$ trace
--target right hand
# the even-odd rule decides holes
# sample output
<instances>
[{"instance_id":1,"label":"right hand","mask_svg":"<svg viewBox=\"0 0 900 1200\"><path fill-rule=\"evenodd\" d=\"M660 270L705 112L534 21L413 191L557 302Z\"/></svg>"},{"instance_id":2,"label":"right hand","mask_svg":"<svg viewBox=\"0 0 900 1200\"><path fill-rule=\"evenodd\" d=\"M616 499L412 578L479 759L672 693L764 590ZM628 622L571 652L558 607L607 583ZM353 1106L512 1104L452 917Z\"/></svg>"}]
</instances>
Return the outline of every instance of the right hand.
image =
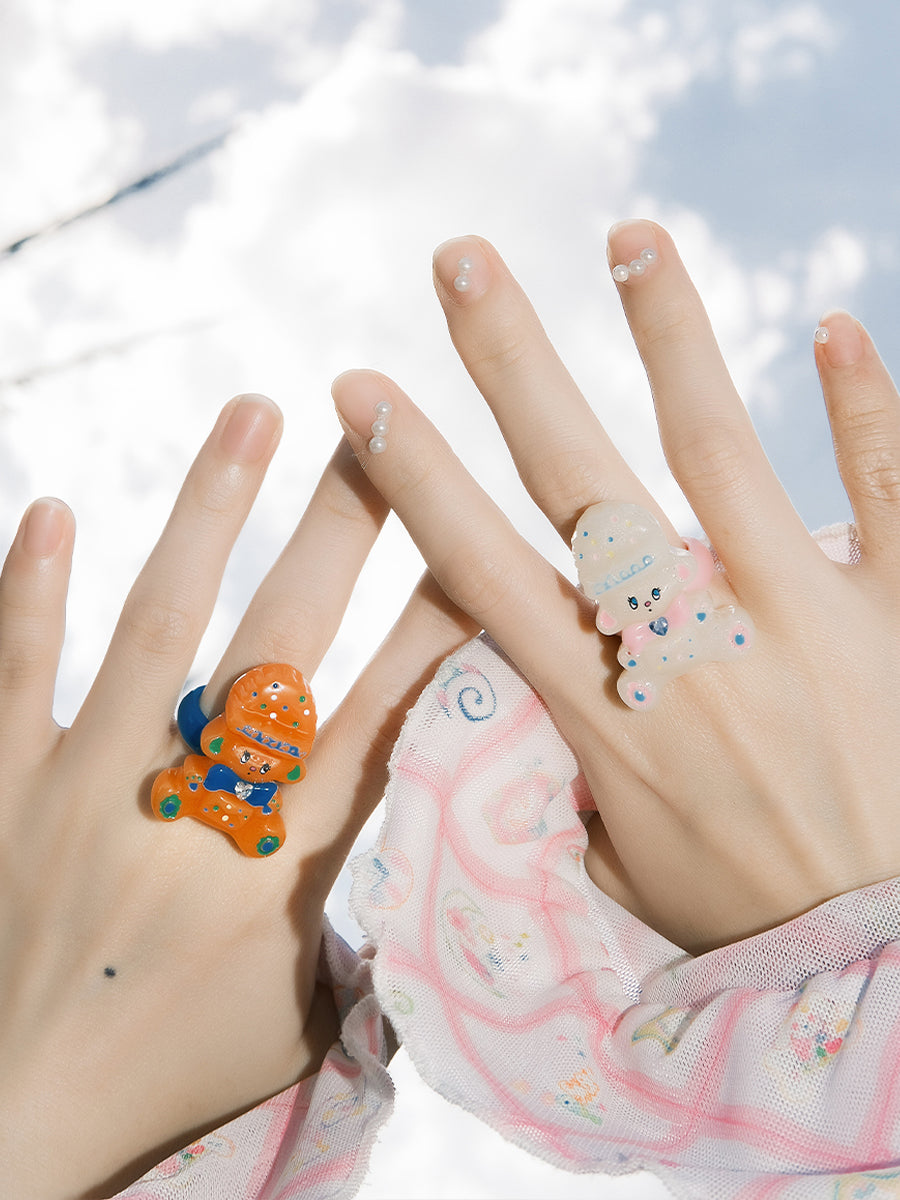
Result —
<instances>
[{"instance_id":1,"label":"right hand","mask_svg":"<svg viewBox=\"0 0 900 1200\"><path fill-rule=\"evenodd\" d=\"M770 928L840 893L900 874L900 825L895 818L900 761L900 640L894 615L900 590L900 401L866 333L845 313L829 317L830 341L816 353L839 465L856 517L862 560L852 568L829 561L805 530L766 458L718 351L705 311L666 232L649 222L629 222L611 233L610 264L634 261L646 246L658 252L651 267L618 285L650 381L661 437L672 471L728 571L713 581L715 603L738 603L756 623L756 645L745 659L705 665L667 684L657 709L634 713L616 694L618 639L597 634L594 605L528 545L467 473L431 424L393 382L373 372L352 372L337 379L334 392L341 421L370 479L395 508L448 596L486 629L543 698L582 766L599 812L590 823L587 869L600 888L676 944L696 954ZM568 544L580 514L600 500L632 501L656 513L675 547L681 539L618 452L560 362L524 295L491 245L466 237L441 247L435 261L437 288L457 350L496 417L520 474L534 499ZM384 398L393 405L388 451L370 456L365 431L374 404ZM466 288L453 286L461 260L468 260Z\"/></svg>"},{"instance_id":2,"label":"right hand","mask_svg":"<svg viewBox=\"0 0 900 1200\"><path fill-rule=\"evenodd\" d=\"M260 397L240 397L227 406L190 472L163 535L132 589L99 674L71 729L59 729L51 717L74 532L73 516L59 501L38 501L26 514L0 576L0 757L0 912L0 1151L4 1195L29 1200L109 1195L197 1136L318 1070L338 1028L332 996L315 984L325 900L353 842L383 793L387 759L405 713L441 659L475 630L426 576L381 648L316 737L304 782L284 789L287 842L271 859L245 858L228 838L190 819L166 826L149 813L150 786L157 772L184 759L186 748L173 729L172 713L215 601L225 563L277 444L282 420L274 405ZM357 576L384 518L387 508L341 443L291 541L252 601L202 698L207 716L220 711L233 678L261 662L289 662L312 677L340 623Z\"/></svg>"}]
</instances>

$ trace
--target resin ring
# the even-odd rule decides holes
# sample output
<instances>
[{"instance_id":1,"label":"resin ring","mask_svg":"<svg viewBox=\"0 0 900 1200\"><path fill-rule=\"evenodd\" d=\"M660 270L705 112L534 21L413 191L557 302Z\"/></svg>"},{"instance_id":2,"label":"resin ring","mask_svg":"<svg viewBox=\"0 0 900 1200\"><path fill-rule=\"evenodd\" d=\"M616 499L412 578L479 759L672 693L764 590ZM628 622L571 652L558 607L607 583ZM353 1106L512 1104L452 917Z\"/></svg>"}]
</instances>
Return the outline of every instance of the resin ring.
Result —
<instances>
[{"instance_id":1,"label":"resin ring","mask_svg":"<svg viewBox=\"0 0 900 1200\"><path fill-rule=\"evenodd\" d=\"M267 664L252 669L238 679L229 691L224 714L208 721L199 705L203 687L188 694L178 707L178 727L191 752L180 768L169 768L158 775L152 787L151 806L157 816L170 822L189 815L229 835L247 856L268 857L284 845L285 833L278 783L295 782L305 777L307 758L316 733L316 708L309 688L301 673L286 664Z\"/></svg>"},{"instance_id":2,"label":"resin ring","mask_svg":"<svg viewBox=\"0 0 900 1200\"><path fill-rule=\"evenodd\" d=\"M616 683L620 697L632 709L650 709L655 705L666 682L709 661L723 661L744 653L753 641L753 626L748 614L732 605L715 608L707 588L716 570L711 552L700 540L686 539L683 549L670 546L657 519L637 505L606 501L588 508L577 524L572 544L579 580L585 594L597 602L596 626L603 634L622 634L617 660L624 669Z\"/></svg>"}]
</instances>

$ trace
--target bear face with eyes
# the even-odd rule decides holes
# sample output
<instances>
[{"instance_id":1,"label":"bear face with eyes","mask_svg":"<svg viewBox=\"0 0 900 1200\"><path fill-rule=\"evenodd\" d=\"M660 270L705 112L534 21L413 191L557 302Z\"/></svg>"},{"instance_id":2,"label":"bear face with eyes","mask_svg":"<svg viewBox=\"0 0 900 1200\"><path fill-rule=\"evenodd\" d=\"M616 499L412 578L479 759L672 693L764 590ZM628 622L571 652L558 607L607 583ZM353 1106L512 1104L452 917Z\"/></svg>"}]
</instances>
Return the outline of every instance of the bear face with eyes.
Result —
<instances>
[{"instance_id":1,"label":"bear face with eyes","mask_svg":"<svg viewBox=\"0 0 900 1200\"><path fill-rule=\"evenodd\" d=\"M173 821L189 815L229 835L246 855L266 858L278 850L286 838L278 784L303 779L316 728L316 710L309 688L302 674L287 664L264 664L239 677L229 692L224 713L206 723L199 740L202 753L188 755L181 768L169 768L157 777L151 793L152 810L164 820Z\"/></svg>"},{"instance_id":2,"label":"bear face with eyes","mask_svg":"<svg viewBox=\"0 0 900 1200\"><path fill-rule=\"evenodd\" d=\"M617 657L624 670L617 684L620 696L629 707L646 709L654 706L666 681L706 661L722 661L748 648L752 627L748 616L731 605L714 609L707 587L715 572L711 552L700 542L690 538L685 547L671 547L656 517L634 504L607 502L589 507L578 522L572 542L578 576L585 594L597 602L596 626L604 634L622 633L622 644Z\"/></svg>"}]
</instances>

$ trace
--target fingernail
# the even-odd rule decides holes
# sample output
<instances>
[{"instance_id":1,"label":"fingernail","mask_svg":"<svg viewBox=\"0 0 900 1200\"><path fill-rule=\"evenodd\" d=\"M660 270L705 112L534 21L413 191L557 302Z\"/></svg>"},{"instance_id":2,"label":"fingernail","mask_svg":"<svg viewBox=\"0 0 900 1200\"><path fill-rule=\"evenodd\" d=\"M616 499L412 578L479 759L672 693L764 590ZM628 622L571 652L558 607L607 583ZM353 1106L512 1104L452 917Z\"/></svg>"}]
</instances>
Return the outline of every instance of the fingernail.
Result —
<instances>
[{"instance_id":1,"label":"fingernail","mask_svg":"<svg viewBox=\"0 0 900 1200\"><path fill-rule=\"evenodd\" d=\"M626 220L613 225L608 234L608 252L612 275L616 282L622 284L640 279L658 262L659 253L654 225L645 220Z\"/></svg>"},{"instance_id":2,"label":"fingernail","mask_svg":"<svg viewBox=\"0 0 900 1200\"><path fill-rule=\"evenodd\" d=\"M457 238L442 244L434 253L434 270L448 297L459 304L469 304L481 297L487 289L490 281L490 268L484 252L473 238Z\"/></svg>"},{"instance_id":3,"label":"fingernail","mask_svg":"<svg viewBox=\"0 0 900 1200\"><path fill-rule=\"evenodd\" d=\"M822 352L829 366L834 367L848 367L859 361L863 354L863 340L858 323L850 314L842 310L834 310L823 316L815 332L814 339L817 344L822 347Z\"/></svg>"},{"instance_id":4,"label":"fingernail","mask_svg":"<svg viewBox=\"0 0 900 1200\"><path fill-rule=\"evenodd\" d=\"M332 385L332 393L339 416L350 437L354 451L359 455L366 449L370 455L379 455L387 451L393 410L388 391L376 373L363 370L350 370L337 377Z\"/></svg>"},{"instance_id":5,"label":"fingernail","mask_svg":"<svg viewBox=\"0 0 900 1200\"><path fill-rule=\"evenodd\" d=\"M22 546L26 554L35 558L44 558L52 556L59 550L69 519L69 510L62 502L51 498L44 498L34 502L27 510L23 519Z\"/></svg>"},{"instance_id":6,"label":"fingernail","mask_svg":"<svg viewBox=\"0 0 900 1200\"><path fill-rule=\"evenodd\" d=\"M224 423L220 443L225 453L233 462L251 464L259 461L270 451L281 426L281 414L277 407L264 396L250 395L236 398L223 412Z\"/></svg>"}]
</instances>

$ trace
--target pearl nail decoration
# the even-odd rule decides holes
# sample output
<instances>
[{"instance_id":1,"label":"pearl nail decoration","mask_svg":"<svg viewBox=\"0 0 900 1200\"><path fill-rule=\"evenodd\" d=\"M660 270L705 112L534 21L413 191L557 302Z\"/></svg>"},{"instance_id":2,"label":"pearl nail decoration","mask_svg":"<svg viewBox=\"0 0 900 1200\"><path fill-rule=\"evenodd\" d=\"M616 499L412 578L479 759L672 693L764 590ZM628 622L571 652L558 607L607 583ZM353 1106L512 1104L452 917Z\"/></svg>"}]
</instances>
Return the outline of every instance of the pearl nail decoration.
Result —
<instances>
[{"instance_id":1,"label":"pearl nail decoration","mask_svg":"<svg viewBox=\"0 0 900 1200\"><path fill-rule=\"evenodd\" d=\"M814 339L816 343L823 344L827 342L829 338L829 330L824 326L820 326L815 329Z\"/></svg>"},{"instance_id":2,"label":"pearl nail decoration","mask_svg":"<svg viewBox=\"0 0 900 1200\"><path fill-rule=\"evenodd\" d=\"M466 292L471 287L470 273L474 265L472 259L464 256L458 261L457 266L459 273L453 282L454 288L460 292Z\"/></svg>"},{"instance_id":3,"label":"pearl nail decoration","mask_svg":"<svg viewBox=\"0 0 900 1200\"><path fill-rule=\"evenodd\" d=\"M640 256L627 264L617 264L612 270L612 275L616 282L623 283L634 277L638 277L645 273L648 267L652 266L658 259L658 254L656 250L648 247L641 251Z\"/></svg>"},{"instance_id":4,"label":"pearl nail decoration","mask_svg":"<svg viewBox=\"0 0 900 1200\"><path fill-rule=\"evenodd\" d=\"M375 419L371 426L372 436L367 446L371 454L382 454L387 448L387 442L386 437L389 431L389 417L392 411L392 406L387 400L377 402L374 407Z\"/></svg>"}]
</instances>

